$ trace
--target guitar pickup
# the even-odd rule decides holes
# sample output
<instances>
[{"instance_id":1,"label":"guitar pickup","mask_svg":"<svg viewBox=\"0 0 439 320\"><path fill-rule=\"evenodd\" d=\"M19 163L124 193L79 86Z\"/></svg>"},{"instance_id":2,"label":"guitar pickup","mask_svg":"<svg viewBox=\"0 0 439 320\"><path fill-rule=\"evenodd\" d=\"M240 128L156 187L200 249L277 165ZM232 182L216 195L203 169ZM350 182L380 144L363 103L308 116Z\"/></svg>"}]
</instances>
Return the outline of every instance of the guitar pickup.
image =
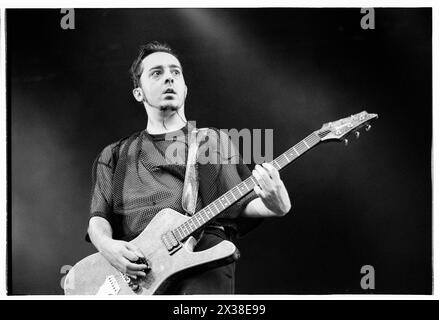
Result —
<instances>
[{"instance_id":1,"label":"guitar pickup","mask_svg":"<svg viewBox=\"0 0 439 320\"><path fill-rule=\"evenodd\" d=\"M163 234L161 238L166 248L171 255L180 249L182 245L177 239L173 233L172 231L168 231L167 233Z\"/></svg>"}]
</instances>

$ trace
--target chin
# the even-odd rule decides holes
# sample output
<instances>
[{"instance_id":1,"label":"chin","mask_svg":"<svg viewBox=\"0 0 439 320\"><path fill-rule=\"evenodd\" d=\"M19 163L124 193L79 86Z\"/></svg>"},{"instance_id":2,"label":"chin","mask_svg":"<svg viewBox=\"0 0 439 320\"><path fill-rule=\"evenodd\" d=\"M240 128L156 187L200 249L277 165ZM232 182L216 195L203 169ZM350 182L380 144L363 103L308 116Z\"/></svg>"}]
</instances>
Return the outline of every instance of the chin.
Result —
<instances>
[{"instance_id":1,"label":"chin","mask_svg":"<svg viewBox=\"0 0 439 320\"><path fill-rule=\"evenodd\" d=\"M166 104L168 105L162 105L160 108L161 111L177 111L179 108L180 107L176 105L172 105Z\"/></svg>"}]
</instances>

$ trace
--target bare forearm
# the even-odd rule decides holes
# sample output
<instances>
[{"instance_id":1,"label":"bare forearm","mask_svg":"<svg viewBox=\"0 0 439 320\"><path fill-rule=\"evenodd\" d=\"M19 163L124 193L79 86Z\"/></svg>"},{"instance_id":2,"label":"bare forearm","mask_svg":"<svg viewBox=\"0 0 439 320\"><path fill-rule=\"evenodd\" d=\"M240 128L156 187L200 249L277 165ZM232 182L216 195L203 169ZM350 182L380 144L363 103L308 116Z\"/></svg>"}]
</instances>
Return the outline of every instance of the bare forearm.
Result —
<instances>
[{"instance_id":1,"label":"bare forearm","mask_svg":"<svg viewBox=\"0 0 439 320\"><path fill-rule=\"evenodd\" d=\"M255 218L280 217L281 215L275 213L266 207L262 201L261 198L257 198L248 203L242 214L244 217Z\"/></svg>"},{"instance_id":2,"label":"bare forearm","mask_svg":"<svg viewBox=\"0 0 439 320\"><path fill-rule=\"evenodd\" d=\"M134 245L128 242L112 239L112 229L110 223L105 219L101 217L92 217L89 222L88 232L92 242L101 254L118 270L130 276L146 276L145 270L149 267L145 264L138 264L132 262L137 261L139 257L144 257L140 250Z\"/></svg>"},{"instance_id":3,"label":"bare forearm","mask_svg":"<svg viewBox=\"0 0 439 320\"><path fill-rule=\"evenodd\" d=\"M95 247L101 252L102 243L108 240L112 239L112 229L110 223L105 219L101 217L92 217L89 221L88 233L91 240Z\"/></svg>"}]
</instances>

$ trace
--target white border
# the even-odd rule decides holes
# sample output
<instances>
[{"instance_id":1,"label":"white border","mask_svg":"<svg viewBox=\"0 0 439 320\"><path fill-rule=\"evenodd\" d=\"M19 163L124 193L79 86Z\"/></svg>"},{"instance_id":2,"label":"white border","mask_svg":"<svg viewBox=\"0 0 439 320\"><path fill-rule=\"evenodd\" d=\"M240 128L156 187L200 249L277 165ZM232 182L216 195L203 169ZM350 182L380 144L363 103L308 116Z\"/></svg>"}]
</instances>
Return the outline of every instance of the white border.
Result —
<instances>
[{"instance_id":1,"label":"white border","mask_svg":"<svg viewBox=\"0 0 439 320\"><path fill-rule=\"evenodd\" d=\"M217 7L347 7L433 7L433 134L432 165L433 199L438 199L438 191L435 187L435 180L434 169L436 162L439 158L434 138L437 137L438 115L436 109L437 102L438 64L434 56L438 54L438 31L439 7L432 1L359 1L354 0L346 1L261 1L191 1L179 1L175 0L157 1L112 1L93 0L81 1L39 1L37 6L34 1L14 0L5 0L0 8L1 31L0 36L0 98L2 109L0 116L0 132L5 134L0 140L0 149L4 153L0 160L0 178L3 182L0 186L0 203L3 209L0 221L0 298L5 298L9 300L37 300L41 299L64 300L80 300L84 299L93 300L131 300L133 297L96 297L82 296L72 297L44 295L32 296L6 296L6 197L7 193L6 184L6 95L5 87L6 83L5 66L5 19L4 8L61 8L60 4L65 8L110 8L149 7L153 8L172 7L196 7L200 8ZM434 284L434 295L363 295L359 294L351 295L244 295L224 296L220 295L208 296L159 296L135 297L139 300L190 300L194 299L205 300L249 300L253 301L264 300L337 300L341 299L350 300L367 300L384 299L407 300L437 300L439 292L437 282L439 271L438 261L433 266ZM437 260L438 239L437 232L433 232L433 259ZM438 220L435 216L437 209L437 203L433 200L433 230L438 230ZM414 105L413 112L417 109Z\"/></svg>"},{"instance_id":2,"label":"white border","mask_svg":"<svg viewBox=\"0 0 439 320\"><path fill-rule=\"evenodd\" d=\"M438 150L435 141L437 141L438 119L437 109L438 97L438 92L437 88L438 84L439 68L437 59L439 52L438 48L439 42L438 43L439 11L439 7L435 6L433 9L432 18L433 22L432 39L432 63L433 87L432 94L433 92L432 109L432 124L433 128L432 143L432 196L433 205L432 222L433 232L432 230L433 238L432 236L433 244L432 248L433 262L433 294L437 299L439 294L438 285L439 266L438 263L438 246L439 242L438 229L439 231L438 220L436 216L438 211L437 200L439 195L438 191L439 189L435 187L436 185L436 176L434 172L437 161L439 158Z\"/></svg>"},{"instance_id":3,"label":"white border","mask_svg":"<svg viewBox=\"0 0 439 320\"><path fill-rule=\"evenodd\" d=\"M34 1L26 0L4 0L2 7L9 8L106 8L128 8L136 7L140 8L144 7L153 8L170 8L174 7L181 8L187 7L198 8L228 7L232 8L243 7L432 7L434 2L433 0L428 1L424 0L414 1L402 0L404 1L387 0L383 1L373 0L368 0L364 1L358 0L339 0L335 1L321 0L311 0L307 1L303 0L296 1L286 0L238 0L234 1L228 0L223 1L201 0L191 0L187 1L177 0L150 0L146 1L142 0L113 1L103 0L65 0L61 1L51 0L39 1L36 5Z\"/></svg>"},{"instance_id":4,"label":"white border","mask_svg":"<svg viewBox=\"0 0 439 320\"><path fill-rule=\"evenodd\" d=\"M6 174L7 170L6 165L7 165L6 156L7 155L6 148L6 139L7 135L6 120L6 78L5 59L6 55L5 36L5 28L4 9L0 9L1 13L0 18L1 25L0 26L0 51L0 105L2 106L0 116L0 136L1 134L0 145L1 154L0 161L0 189L1 187L0 196L0 202L1 206L5 210L1 210L0 221L0 294L6 294L6 281L7 277L6 272L6 247L7 235L6 231L7 207L7 186L6 188L7 178Z\"/></svg>"}]
</instances>

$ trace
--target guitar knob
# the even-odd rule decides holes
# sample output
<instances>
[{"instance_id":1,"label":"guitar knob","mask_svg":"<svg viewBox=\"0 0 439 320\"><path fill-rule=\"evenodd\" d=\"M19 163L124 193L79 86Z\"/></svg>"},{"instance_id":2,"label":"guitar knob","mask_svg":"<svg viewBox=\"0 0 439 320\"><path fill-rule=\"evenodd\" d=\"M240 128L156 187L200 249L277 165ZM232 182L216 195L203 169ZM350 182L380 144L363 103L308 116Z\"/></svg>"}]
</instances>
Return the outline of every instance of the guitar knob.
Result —
<instances>
[{"instance_id":1,"label":"guitar knob","mask_svg":"<svg viewBox=\"0 0 439 320\"><path fill-rule=\"evenodd\" d=\"M131 289L133 292L137 293L141 288L138 281L139 281L139 279L135 279L125 274L121 274L124 280Z\"/></svg>"},{"instance_id":2,"label":"guitar knob","mask_svg":"<svg viewBox=\"0 0 439 320\"><path fill-rule=\"evenodd\" d=\"M345 146L347 146L349 141L347 140L349 139L344 139Z\"/></svg>"},{"instance_id":3,"label":"guitar knob","mask_svg":"<svg viewBox=\"0 0 439 320\"><path fill-rule=\"evenodd\" d=\"M355 133L356 138L358 139L360 137L360 133L361 132L357 131Z\"/></svg>"},{"instance_id":4,"label":"guitar knob","mask_svg":"<svg viewBox=\"0 0 439 320\"><path fill-rule=\"evenodd\" d=\"M136 293L137 292L140 290L140 285L137 283L133 283L133 282L130 284L129 285L132 291Z\"/></svg>"},{"instance_id":5,"label":"guitar knob","mask_svg":"<svg viewBox=\"0 0 439 320\"><path fill-rule=\"evenodd\" d=\"M365 128L366 131L369 131L371 129L371 125L369 123Z\"/></svg>"}]
</instances>

